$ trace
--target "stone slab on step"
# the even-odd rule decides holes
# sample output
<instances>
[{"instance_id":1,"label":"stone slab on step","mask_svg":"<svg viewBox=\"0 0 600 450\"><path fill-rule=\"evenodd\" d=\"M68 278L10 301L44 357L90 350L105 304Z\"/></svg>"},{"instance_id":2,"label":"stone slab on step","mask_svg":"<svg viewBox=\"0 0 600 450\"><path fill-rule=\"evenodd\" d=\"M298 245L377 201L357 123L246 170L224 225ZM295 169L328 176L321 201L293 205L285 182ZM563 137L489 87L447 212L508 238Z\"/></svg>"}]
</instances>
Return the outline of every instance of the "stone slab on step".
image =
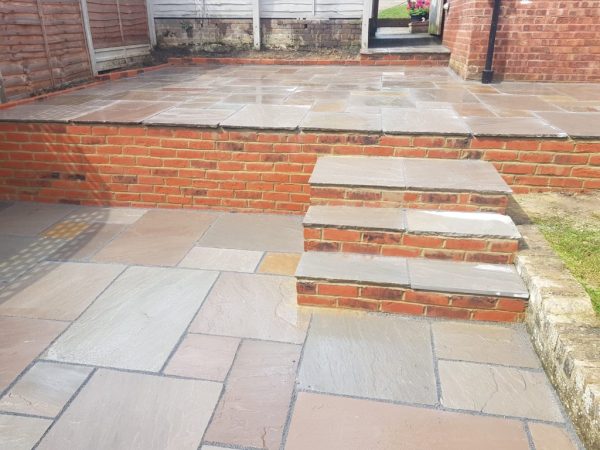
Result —
<instances>
[{"instance_id":1,"label":"stone slab on step","mask_svg":"<svg viewBox=\"0 0 600 450\"><path fill-rule=\"evenodd\" d=\"M394 258L359 254L339 253L307 252L303 254L296 272L296 277L301 278L335 281L349 281L373 284L378 284L408 286L409 282L407 260L403 258Z\"/></svg>"},{"instance_id":2,"label":"stone slab on step","mask_svg":"<svg viewBox=\"0 0 600 450\"><path fill-rule=\"evenodd\" d=\"M304 226L312 226L341 228L364 229L398 231L402 231L406 229L405 213L403 209L387 208L371 208L343 206L314 205L309 208L304 218L303 222Z\"/></svg>"},{"instance_id":3,"label":"stone slab on step","mask_svg":"<svg viewBox=\"0 0 600 450\"><path fill-rule=\"evenodd\" d=\"M512 192L491 163L478 160L442 160L418 158L364 157L340 157L320 157L309 181L311 185L377 187L392 189L464 192L495 193L508 194Z\"/></svg>"},{"instance_id":4,"label":"stone slab on step","mask_svg":"<svg viewBox=\"0 0 600 450\"><path fill-rule=\"evenodd\" d=\"M335 281L348 281L367 284L381 284L397 286L408 286L414 290L502 297L508 297L526 299L529 295L526 287L513 266L498 264L485 264L435 260L418 258L385 257L359 254L338 253L308 252L303 254L296 273L296 278Z\"/></svg>"}]
</instances>

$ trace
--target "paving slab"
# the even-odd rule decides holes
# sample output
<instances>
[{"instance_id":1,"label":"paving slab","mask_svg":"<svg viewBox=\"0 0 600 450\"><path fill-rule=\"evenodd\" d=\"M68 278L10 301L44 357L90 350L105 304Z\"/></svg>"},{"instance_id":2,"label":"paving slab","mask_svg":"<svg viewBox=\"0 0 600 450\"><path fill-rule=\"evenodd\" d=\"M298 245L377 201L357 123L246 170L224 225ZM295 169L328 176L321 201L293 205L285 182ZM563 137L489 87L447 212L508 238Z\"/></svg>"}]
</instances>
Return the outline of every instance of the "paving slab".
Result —
<instances>
[{"instance_id":1,"label":"paving slab","mask_svg":"<svg viewBox=\"0 0 600 450\"><path fill-rule=\"evenodd\" d=\"M553 126L562 130L572 137L577 138L595 138L600 137L600 112L592 113L558 112L544 112L537 114L543 119Z\"/></svg>"},{"instance_id":2,"label":"paving slab","mask_svg":"<svg viewBox=\"0 0 600 450\"><path fill-rule=\"evenodd\" d=\"M190 328L189 332L260 339L294 343L303 343L308 326L309 315L297 308L295 278L289 277L254 274L222 273Z\"/></svg>"},{"instance_id":3,"label":"paving slab","mask_svg":"<svg viewBox=\"0 0 600 450\"><path fill-rule=\"evenodd\" d=\"M25 281L18 281L9 286L0 293L0 315L25 317L43 319L72 321L76 319L91 303L126 267L121 265L70 263L43 263L35 276L28 277Z\"/></svg>"},{"instance_id":4,"label":"paving slab","mask_svg":"<svg viewBox=\"0 0 600 450\"><path fill-rule=\"evenodd\" d=\"M429 328L428 323L397 317L347 311L320 311L314 313L304 352L298 379L299 389L376 399L427 404L436 404L437 395Z\"/></svg>"},{"instance_id":5,"label":"paving slab","mask_svg":"<svg viewBox=\"0 0 600 450\"><path fill-rule=\"evenodd\" d=\"M45 362L38 362L28 370L6 394L0 400L0 411L4 411L48 417L55 417L83 383L91 372L93 368Z\"/></svg>"},{"instance_id":6,"label":"paving slab","mask_svg":"<svg viewBox=\"0 0 600 450\"><path fill-rule=\"evenodd\" d=\"M534 371L466 362L450 361L439 361L438 366L442 395L441 402L445 407L463 410L469 410L486 413L556 422L564 421L553 391L543 371Z\"/></svg>"},{"instance_id":7,"label":"paving slab","mask_svg":"<svg viewBox=\"0 0 600 450\"><path fill-rule=\"evenodd\" d=\"M296 272L296 277L303 278L337 281L350 281L368 283L409 286L407 259L398 257L385 257L369 255L346 253L305 252L302 256Z\"/></svg>"},{"instance_id":8,"label":"paving slab","mask_svg":"<svg viewBox=\"0 0 600 450\"><path fill-rule=\"evenodd\" d=\"M167 101L152 101L130 100L117 100L108 106L73 118L73 122L110 123L141 123L146 119L161 112L176 106L179 102Z\"/></svg>"},{"instance_id":9,"label":"paving slab","mask_svg":"<svg viewBox=\"0 0 600 450\"><path fill-rule=\"evenodd\" d=\"M393 450L401 448L405 450L480 450L484 448L490 450L528 450L530 446L522 425L519 421L479 416L365 400L300 392L296 402L287 439L286 450L330 450L334 449L355 450Z\"/></svg>"},{"instance_id":10,"label":"paving slab","mask_svg":"<svg viewBox=\"0 0 600 450\"><path fill-rule=\"evenodd\" d=\"M0 414L0 449L5 450L31 450L51 424L52 420L28 417Z\"/></svg>"},{"instance_id":11,"label":"paving slab","mask_svg":"<svg viewBox=\"0 0 600 450\"><path fill-rule=\"evenodd\" d=\"M38 263L44 260L64 246L68 241L59 239L36 237L24 237L4 235L0 235L0 281L8 282L29 271L33 270Z\"/></svg>"},{"instance_id":12,"label":"paving slab","mask_svg":"<svg viewBox=\"0 0 600 450\"><path fill-rule=\"evenodd\" d=\"M148 212L128 229L111 242L93 257L93 261L149 265L176 266L193 246L194 242L200 238L217 216L209 213L186 212L159 210L154 210Z\"/></svg>"},{"instance_id":13,"label":"paving slab","mask_svg":"<svg viewBox=\"0 0 600 450\"><path fill-rule=\"evenodd\" d=\"M281 253L267 252L265 255L258 269L258 273L268 273L272 274L293 276L294 275L302 255L298 253Z\"/></svg>"},{"instance_id":14,"label":"paving slab","mask_svg":"<svg viewBox=\"0 0 600 450\"><path fill-rule=\"evenodd\" d=\"M86 230L89 226L87 223L79 222L62 221L62 222L57 223L42 233L42 236L53 238L64 239L72 239L76 237Z\"/></svg>"},{"instance_id":15,"label":"paving slab","mask_svg":"<svg viewBox=\"0 0 600 450\"><path fill-rule=\"evenodd\" d=\"M220 123L224 127L275 129L286 129L291 130L296 129L309 110L309 106L292 106L249 104Z\"/></svg>"},{"instance_id":16,"label":"paving slab","mask_svg":"<svg viewBox=\"0 0 600 450\"><path fill-rule=\"evenodd\" d=\"M445 109L418 109L382 108L382 127L384 133L395 134L445 134L468 135L470 131L466 123L458 114L451 110Z\"/></svg>"},{"instance_id":17,"label":"paving slab","mask_svg":"<svg viewBox=\"0 0 600 450\"><path fill-rule=\"evenodd\" d=\"M238 111L241 108L234 108L204 109L196 110L189 108L175 107L151 117L143 121L145 124L154 125L167 125L178 126L185 125L192 126L216 128L219 124Z\"/></svg>"},{"instance_id":18,"label":"paving slab","mask_svg":"<svg viewBox=\"0 0 600 450\"><path fill-rule=\"evenodd\" d=\"M405 210L407 229L410 233L419 234L442 234L447 236L484 237L488 238L492 237L516 239L520 238L520 234L515 224L509 216L495 213L480 213L445 211L435 211L412 209Z\"/></svg>"},{"instance_id":19,"label":"paving slab","mask_svg":"<svg viewBox=\"0 0 600 450\"><path fill-rule=\"evenodd\" d=\"M82 448L141 449L172 450L197 449L199 445L221 391L221 384L207 381L170 378L134 373L127 373L101 369L95 374L39 445L38 449Z\"/></svg>"},{"instance_id":20,"label":"paving slab","mask_svg":"<svg viewBox=\"0 0 600 450\"><path fill-rule=\"evenodd\" d=\"M413 289L429 291L472 294L520 298L529 298L528 290L513 265L471 263L433 260L429 259L408 258L408 268L410 279L410 284Z\"/></svg>"},{"instance_id":21,"label":"paving slab","mask_svg":"<svg viewBox=\"0 0 600 450\"><path fill-rule=\"evenodd\" d=\"M365 158L355 157L323 157L319 158L309 181L310 185L326 185L379 186L404 188L406 184L404 169L404 160L400 158L372 157Z\"/></svg>"},{"instance_id":22,"label":"paving slab","mask_svg":"<svg viewBox=\"0 0 600 450\"><path fill-rule=\"evenodd\" d=\"M72 104L58 105L51 102L45 101L22 105L16 108L5 109L0 111L0 121L8 121L29 122L33 121L40 122L66 122L74 118L113 104L113 100L91 100L85 103L73 105Z\"/></svg>"},{"instance_id":23,"label":"paving slab","mask_svg":"<svg viewBox=\"0 0 600 450\"><path fill-rule=\"evenodd\" d=\"M81 233L77 237L67 241L57 250L49 255L49 260L70 261L88 261L99 251L126 229L126 225L108 223L106 224L97 222L91 224Z\"/></svg>"},{"instance_id":24,"label":"paving slab","mask_svg":"<svg viewBox=\"0 0 600 450\"><path fill-rule=\"evenodd\" d=\"M227 383L224 393L215 411L214 416L204 438L207 441L270 450L279 449L291 401L297 364L300 357L301 347L297 345L269 342L244 341L241 346Z\"/></svg>"},{"instance_id":25,"label":"paving slab","mask_svg":"<svg viewBox=\"0 0 600 450\"><path fill-rule=\"evenodd\" d=\"M134 223L145 214L148 210L141 208L132 208L120 207L116 208L102 207L79 207L65 217L65 220L73 222L99 223L104 224L125 225L129 225Z\"/></svg>"},{"instance_id":26,"label":"paving slab","mask_svg":"<svg viewBox=\"0 0 600 450\"><path fill-rule=\"evenodd\" d=\"M470 117L465 119L473 135L478 136L508 136L531 137L567 137L566 132L557 127L552 126L545 121L541 119L533 117L519 117L515 118L507 117Z\"/></svg>"},{"instance_id":27,"label":"paving slab","mask_svg":"<svg viewBox=\"0 0 600 450\"><path fill-rule=\"evenodd\" d=\"M525 367L534 368L540 368L541 366L529 340L529 336L524 328L483 325L469 323L451 322L434 322L432 326L435 352L438 358Z\"/></svg>"},{"instance_id":28,"label":"paving slab","mask_svg":"<svg viewBox=\"0 0 600 450\"><path fill-rule=\"evenodd\" d=\"M382 128L382 116L378 114L355 112L342 112L338 113L332 112L309 112L300 125L300 128L304 130L334 130L339 131L376 132L380 132Z\"/></svg>"},{"instance_id":29,"label":"paving slab","mask_svg":"<svg viewBox=\"0 0 600 450\"><path fill-rule=\"evenodd\" d=\"M33 245L39 238L35 237L29 237L6 235L0 235L0 264L10 259L21 252L26 251L26 249Z\"/></svg>"},{"instance_id":30,"label":"paving slab","mask_svg":"<svg viewBox=\"0 0 600 450\"><path fill-rule=\"evenodd\" d=\"M303 243L302 218L295 216L272 215L266 214L237 214L233 213L220 215L212 226L198 242L200 246L247 250L282 252L303 252Z\"/></svg>"},{"instance_id":31,"label":"paving slab","mask_svg":"<svg viewBox=\"0 0 600 450\"><path fill-rule=\"evenodd\" d=\"M167 374L177 375L186 377L197 378L214 381L222 381L225 379L234 359L240 343L240 339L228 337L194 334L188 334L181 343L172 357L164 371Z\"/></svg>"},{"instance_id":32,"label":"paving slab","mask_svg":"<svg viewBox=\"0 0 600 450\"><path fill-rule=\"evenodd\" d=\"M193 247L185 257L179 264L180 267L196 268L200 269L224 271L249 272L254 272L260 261L264 252L246 250L226 249L207 247Z\"/></svg>"},{"instance_id":33,"label":"paving slab","mask_svg":"<svg viewBox=\"0 0 600 450\"><path fill-rule=\"evenodd\" d=\"M53 321L12 317L0 317L0 392L6 388L16 377L22 371L67 327L68 323Z\"/></svg>"},{"instance_id":34,"label":"paving slab","mask_svg":"<svg viewBox=\"0 0 600 450\"><path fill-rule=\"evenodd\" d=\"M0 211L0 233L18 236L35 236L66 216L70 212L75 208L70 205L32 203L18 202L7 208Z\"/></svg>"},{"instance_id":35,"label":"paving slab","mask_svg":"<svg viewBox=\"0 0 600 450\"><path fill-rule=\"evenodd\" d=\"M141 267L129 267L47 351L45 357L52 360L137 370L156 371L160 370L203 301L217 277L217 272L182 269L172 269Z\"/></svg>"},{"instance_id":36,"label":"paving slab","mask_svg":"<svg viewBox=\"0 0 600 450\"><path fill-rule=\"evenodd\" d=\"M529 422L528 426L536 450L577 450L578 448L567 431L562 427L560 427L543 423Z\"/></svg>"},{"instance_id":37,"label":"paving slab","mask_svg":"<svg viewBox=\"0 0 600 450\"><path fill-rule=\"evenodd\" d=\"M499 95L479 94L478 97L484 104L493 109L511 109L537 111L555 111L559 109L540 98L538 95L528 95L524 90L511 94L503 94Z\"/></svg>"},{"instance_id":38,"label":"paving slab","mask_svg":"<svg viewBox=\"0 0 600 450\"><path fill-rule=\"evenodd\" d=\"M378 230L401 231L406 228L405 219L405 213L402 209L394 208L369 208L341 206L314 205L309 207L302 223L306 226L320 226L340 228L354 228Z\"/></svg>"}]
</instances>

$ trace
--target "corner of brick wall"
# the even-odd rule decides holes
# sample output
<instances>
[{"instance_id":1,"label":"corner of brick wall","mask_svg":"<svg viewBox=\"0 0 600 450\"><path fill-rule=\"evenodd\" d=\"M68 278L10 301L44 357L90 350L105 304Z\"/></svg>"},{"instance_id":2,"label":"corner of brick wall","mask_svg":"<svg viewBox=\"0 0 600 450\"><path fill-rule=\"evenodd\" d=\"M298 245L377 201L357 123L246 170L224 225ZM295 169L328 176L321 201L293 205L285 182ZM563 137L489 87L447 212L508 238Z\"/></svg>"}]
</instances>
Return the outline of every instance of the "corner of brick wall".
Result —
<instances>
[{"instance_id":1,"label":"corner of brick wall","mask_svg":"<svg viewBox=\"0 0 600 450\"><path fill-rule=\"evenodd\" d=\"M534 225L524 225L519 227L528 248L518 254L516 262L517 269L525 281L530 291L530 298L526 321L534 346L548 375L569 415L580 437L586 446L591 449L600 448L600 317L594 311L589 297L583 288L573 277Z\"/></svg>"}]
</instances>

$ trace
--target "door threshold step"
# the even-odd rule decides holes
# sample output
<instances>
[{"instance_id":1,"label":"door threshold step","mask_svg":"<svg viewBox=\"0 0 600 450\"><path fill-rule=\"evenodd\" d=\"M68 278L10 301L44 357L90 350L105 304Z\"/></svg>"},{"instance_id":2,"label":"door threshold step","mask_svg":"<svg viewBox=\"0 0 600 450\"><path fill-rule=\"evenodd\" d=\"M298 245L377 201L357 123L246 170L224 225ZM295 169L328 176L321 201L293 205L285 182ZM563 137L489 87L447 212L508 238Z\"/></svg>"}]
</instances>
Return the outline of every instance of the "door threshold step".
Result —
<instances>
[{"instance_id":1,"label":"door threshold step","mask_svg":"<svg viewBox=\"0 0 600 450\"><path fill-rule=\"evenodd\" d=\"M418 258L408 258L339 253L306 252L302 256L296 274L297 281L298 303L302 305L336 307L475 320L512 322L523 320L529 294L525 285L512 265L485 264L441 261Z\"/></svg>"}]
</instances>

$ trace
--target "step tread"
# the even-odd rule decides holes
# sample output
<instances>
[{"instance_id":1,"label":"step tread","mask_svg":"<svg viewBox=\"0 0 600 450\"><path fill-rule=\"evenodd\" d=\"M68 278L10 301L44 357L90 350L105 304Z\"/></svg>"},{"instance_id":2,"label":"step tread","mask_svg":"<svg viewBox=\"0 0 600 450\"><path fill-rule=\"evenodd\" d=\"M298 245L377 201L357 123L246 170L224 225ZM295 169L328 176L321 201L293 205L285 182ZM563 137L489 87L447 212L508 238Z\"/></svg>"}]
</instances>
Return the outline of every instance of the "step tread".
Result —
<instances>
[{"instance_id":1,"label":"step tread","mask_svg":"<svg viewBox=\"0 0 600 450\"><path fill-rule=\"evenodd\" d=\"M521 236L516 226L510 217L496 213L480 212L463 212L394 208L370 208L346 206L313 205L308 209L303 222L305 226L313 226L362 229L385 231L405 231L416 234L487 238L519 239Z\"/></svg>"},{"instance_id":2,"label":"step tread","mask_svg":"<svg viewBox=\"0 0 600 450\"><path fill-rule=\"evenodd\" d=\"M513 265L489 264L443 261L418 258L387 257L358 254L311 252L306 252L302 256L295 276L299 278L387 285L394 286L407 286L415 290L499 297L508 297L526 299L530 296L527 289Z\"/></svg>"},{"instance_id":3,"label":"step tread","mask_svg":"<svg viewBox=\"0 0 600 450\"><path fill-rule=\"evenodd\" d=\"M412 190L493 193L508 194L512 192L510 188L498 173L491 163L478 160L454 160L419 158L326 156L318 159L309 181L310 185L373 187Z\"/></svg>"}]
</instances>

